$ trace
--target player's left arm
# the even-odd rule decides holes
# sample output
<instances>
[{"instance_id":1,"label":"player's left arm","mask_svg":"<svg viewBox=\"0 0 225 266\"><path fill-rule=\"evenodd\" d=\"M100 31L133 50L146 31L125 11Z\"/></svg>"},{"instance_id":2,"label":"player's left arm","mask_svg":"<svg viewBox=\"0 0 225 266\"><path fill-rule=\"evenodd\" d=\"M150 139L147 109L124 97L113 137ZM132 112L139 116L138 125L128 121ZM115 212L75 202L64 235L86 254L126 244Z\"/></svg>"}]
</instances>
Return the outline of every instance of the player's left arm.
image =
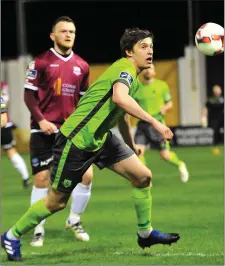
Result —
<instances>
[{"instance_id":1,"label":"player's left arm","mask_svg":"<svg viewBox=\"0 0 225 266\"><path fill-rule=\"evenodd\" d=\"M172 96L171 96L169 87L167 83L164 83L163 95L163 99L165 103L163 107L161 109L161 113L164 115L173 107Z\"/></svg>"},{"instance_id":2,"label":"player's left arm","mask_svg":"<svg viewBox=\"0 0 225 266\"><path fill-rule=\"evenodd\" d=\"M89 65L87 64L85 64L83 77L80 88L79 97L80 98L84 95L87 90L89 86L89 72L90 74Z\"/></svg>"}]
</instances>

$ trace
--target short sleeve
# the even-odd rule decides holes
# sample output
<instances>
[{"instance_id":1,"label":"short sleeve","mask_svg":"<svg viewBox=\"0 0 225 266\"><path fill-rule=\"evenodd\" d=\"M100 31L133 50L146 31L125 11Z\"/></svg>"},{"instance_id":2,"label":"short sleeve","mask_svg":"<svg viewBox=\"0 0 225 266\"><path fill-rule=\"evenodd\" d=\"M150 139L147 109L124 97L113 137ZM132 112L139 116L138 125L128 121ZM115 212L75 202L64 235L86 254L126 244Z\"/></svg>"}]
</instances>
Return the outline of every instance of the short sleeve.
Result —
<instances>
[{"instance_id":1,"label":"short sleeve","mask_svg":"<svg viewBox=\"0 0 225 266\"><path fill-rule=\"evenodd\" d=\"M36 91L38 90L39 83L40 73L41 72L40 65L37 59L34 59L36 60L30 62L27 68L25 84L24 83L24 88Z\"/></svg>"},{"instance_id":2,"label":"short sleeve","mask_svg":"<svg viewBox=\"0 0 225 266\"><path fill-rule=\"evenodd\" d=\"M112 81L113 85L118 82L120 82L124 84L130 89L133 83L135 78L134 79L134 75L130 69L125 69L123 70L119 69L116 71L115 72L113 76L113 80Z\"/></svg>"}]
</instances>

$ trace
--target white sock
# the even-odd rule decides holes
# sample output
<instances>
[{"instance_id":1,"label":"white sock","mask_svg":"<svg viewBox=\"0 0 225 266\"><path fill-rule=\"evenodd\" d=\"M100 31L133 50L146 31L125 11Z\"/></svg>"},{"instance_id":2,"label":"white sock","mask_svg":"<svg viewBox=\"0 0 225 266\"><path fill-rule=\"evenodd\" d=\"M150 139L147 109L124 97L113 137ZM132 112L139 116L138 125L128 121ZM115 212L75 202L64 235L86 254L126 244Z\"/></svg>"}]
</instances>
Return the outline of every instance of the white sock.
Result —
<instances>
[{"instance_id":1,"label":"white sock","mask_svg":"<svg viewBox=\"0 0 225 266\"><path fill-rule=\"evenodd\" d=\"M80 221L80 214L83 213L86 207L91 195L91 190L92 184L88 185L85 185L81 183L78 183L76 187L74 189L72 193L72 198L71 209L69 219L72 224L76 223Z\"/></svg>"},{"instance_id":2,"label":"white sock","mask_svg":"<svg viewBox=\"0 0 225 266\"><path fill-rule=\"evenodd\" d=\"M6 233L6 237L10 240L19 240L20 238L15 237L13 233L12 234L12 229L11 229Z\"/></svg>"},{"instance_id":3,"label":"white sock","mask_svg":"<svg viewBox=\"0 0 225 266\"><path fill-rule=\"evenodd\" d=\"M38 188L34 186L33 186L31 194L31 199L30 204L32 205L38 201L39 200L47 196L48 192L48 188ZM36 227L38 230L38 226L41 225L43 226L45 222L45 220L46 219L42 220L40 224ZM36 228L35 231L36 233Z\"/></svg>"},{"instance_id":4,"label":"white sock","mask_svg":"<svg viewBox=\"0 0 225 266\"><path fill-rule=\"evenodd\" d=\"M42 223L43 222L43 220L40 224L35 227L34 234L35 235L39 233L41 233L43 236L45 234L44 227Z\"/></svg>"},{"instance_id":5,"label":"white sock","mask_svg":"<svg viewBox=\"0 0 225 266\"><path fill-rule=\"evenodd\" d=\"M138 231L139 236L141 236L143 238L147 238L150 234L152 231L153 229L152 226L150 230L142 231Z\"/></svg>"},{"instance_id":6,"label":"white sock","mask_svg":"<svg viewBox=\"0 0 225 266\"><path fill-rule=\"evenodd\" d=\"M27 168L27 167L23 158L17 153L15 153L10 159L14 167L19 171L22 176L23 181L24 180L27 180L29 178L29 174Z\"/></svg>"}]
</instances>

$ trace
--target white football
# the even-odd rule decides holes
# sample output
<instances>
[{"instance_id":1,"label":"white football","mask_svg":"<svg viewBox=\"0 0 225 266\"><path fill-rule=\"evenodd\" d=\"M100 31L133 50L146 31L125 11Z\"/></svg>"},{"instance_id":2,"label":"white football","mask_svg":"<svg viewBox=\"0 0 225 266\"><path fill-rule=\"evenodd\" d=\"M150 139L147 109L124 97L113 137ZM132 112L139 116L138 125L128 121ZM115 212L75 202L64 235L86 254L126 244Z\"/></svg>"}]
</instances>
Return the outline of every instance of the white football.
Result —
<instances>
[{"instance_id":1,"label":"white football","mask_svg":"<svg viewBox=\"0 0 225 266\"><path fill-rule=\"evenodd\" d=\"M195 43L199 51L206 55L211 56L217 55L223 53L224 51L224 28L218 24L209 22L201 26L196 33L195 38Z\"/></svg>"}]
</instances>

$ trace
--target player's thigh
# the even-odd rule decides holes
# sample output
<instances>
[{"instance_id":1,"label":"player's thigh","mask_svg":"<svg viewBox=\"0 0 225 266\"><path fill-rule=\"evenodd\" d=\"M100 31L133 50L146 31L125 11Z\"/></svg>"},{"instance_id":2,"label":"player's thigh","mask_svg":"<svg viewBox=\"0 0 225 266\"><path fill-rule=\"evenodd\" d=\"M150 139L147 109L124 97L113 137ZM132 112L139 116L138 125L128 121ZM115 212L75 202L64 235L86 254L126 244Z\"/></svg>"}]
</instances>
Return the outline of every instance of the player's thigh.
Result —
<instances>
[{"instance_id":1,"label":"player's thigh","mask_svg":"<svg viewBox=\"0 0 225 266\"><path fill-rule=\"evenodd\" d=\"M54 143L55 138L55 134L50 135L46 135L43 133L32 133L30 139L30 160L32 169L32 173L33 175L37 175L39 173L50 169L52 164L53 158L52 148Z\"/></svg>"},{"instance_id":2,"label":"player's thigh","mask_svg":"<svg viewBox=\"0 0 225 266\"><path fill-rule=\"evenodd\" d=\"M6 152L13 148L14 144L14 140L12 132L12 128L10 127L6 127L8 128L2 128L1 131L1 145L2 147Z\"/></svg>"},{"instance_id":3,"label":"player's thigh","mask_svg":"<svg viewBox=\"0 0 225 266\"><path fill-rule=\"evenodd\" d=\"M118 162L110 166L109 169L110 169L120 175L131 181L132 184L139 187L145 187L149 185L152 177L152 175L151 171L147 167L143 165L135 153L132 156L128 158Z\"/></svg>"},{"instance_id":4,"label":"player's thigh","mask_svg":"<svg viewBox=\"0 0 225 266\"><path fill-rule=\"evenodd\" d=\"M85 173L91 166L95 158L96 152L87 152L83 150L78 149L73 143L59 132L56 137L55 143L53 147L53 153L54 159L51 171L51 178L52 188L57 191L70 194L74 188L78 183L82 182L82 178Z\"/></svg>"},{"instance_id":5,"label":"player's thigh","mask_svg":"<svg viewBox=\"0 0 225 266\"><path fill-rule=\"evenodd\" d=\"M151 177L151 172L148 168L143 165L139 159L129 147L121 140L117 136L113 135L108 138L103 148L102 147L102 152L95 163L100 169L106 167L112 170L131 181L135 184L143 184L145 179L149 181Z\"/></svg>"},{"instance_id":6,"label":"player's thigh","mask_svg":"<svg viewBox=\"0 0 225 266\"><path fill-rule=\"evenodd\" d=\"M48 169L40 171L34 175L34 186L36 186L38 188L47 188L50 184L50 169Z\"/></svg>"},{"instance_id":7,"label":"player's thigh","mask_svg":"<svg viewBox=\"0 0 225 266\"><path fill-rule=\"evenodd\" d=\"M49 211L50 211L53 213L62 209L65 208L69 199L70 195L69 193L65 193L65 192L58 191L52 188L50 188L48 194L46 198L44 198L45 204L45 205Z\"/></svg>"}]
</instances>

